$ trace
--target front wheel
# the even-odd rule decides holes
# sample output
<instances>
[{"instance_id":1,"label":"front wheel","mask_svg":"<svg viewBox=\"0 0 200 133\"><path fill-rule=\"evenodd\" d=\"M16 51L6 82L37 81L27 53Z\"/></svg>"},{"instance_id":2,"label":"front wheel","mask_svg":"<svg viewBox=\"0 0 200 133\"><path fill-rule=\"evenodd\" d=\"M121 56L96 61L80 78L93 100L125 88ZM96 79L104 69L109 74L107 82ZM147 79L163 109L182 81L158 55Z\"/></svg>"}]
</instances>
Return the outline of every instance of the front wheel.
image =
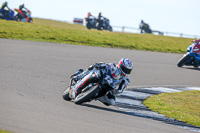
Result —
<instances>
[{"instance_id":1,"label":"front wheel","mask_svg":"<svg viewBox=\"0 0 200 133\"><path fill-rule=\"evenodd\" d=\"M89 101L96 96L99 91L100 90L98 86L92 86L90 89L85 91L81 93L75 98L74 103L77 104L82 104L84 102L88 102Z\"/></svg>"},{"instance_id":2,"label":"front wheel","mask_svg":"<svg viewBox=\"0 0 200 133\"><path fill-rule=\"evenodd\" d=\"M29 23L33 23L33 20L30 16L29 21Z\"/></svg>"},{"instance_id":3,"label":"front wheel","mask_svg":"<svg viewBox=\"0 0 200 133\"><path fill-rule=\"evenodd\" d=\"M109 27L109 31L113 31L112 27L110 25Z\"/></svg>"},{"instance_id":4,"label":"front wheel","mask_svg":"<svg viewBox=\"0 0 200 133\"><path fill-rule=\"evenodd\" d=\"M179 67L181 67L186 64L188 60L190 60L192 56L188 53L186 53L186 55L182 57L179 61L177 65Z\"/></svg>"},{"instance_id":5,"label":"front wheel","mask_svg":"<svg viewBox=\"0 0 200 133\"><path fill-rule=\"evenodd\" d=\"M69 97L70 88L69 87L63 92L62 96L64 100L69 101L72 99Z\"/></svg>"},{"instance_id":6,"label":"front wheel","mask_svg":"<svg viewBox=\"0 0 200 133\"><path fill-rule=\"evenodd\" d=\"M88 22L86 25L87 28L90 29L92 28L91 24Z\"/></svg>"}]
</instances>

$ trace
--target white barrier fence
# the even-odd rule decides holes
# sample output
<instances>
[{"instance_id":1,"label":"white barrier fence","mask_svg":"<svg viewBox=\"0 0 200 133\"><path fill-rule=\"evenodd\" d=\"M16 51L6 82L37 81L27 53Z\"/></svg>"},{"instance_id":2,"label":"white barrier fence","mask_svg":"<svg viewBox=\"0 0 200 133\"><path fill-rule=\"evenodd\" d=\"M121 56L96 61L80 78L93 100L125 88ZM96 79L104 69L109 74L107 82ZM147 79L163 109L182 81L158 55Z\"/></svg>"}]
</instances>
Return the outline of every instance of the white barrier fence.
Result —
<instances>
[{"instance_id":1,"label":"white barrier fence","mask_svg":"<svg viewBox=\"0 0 200 133\"><path fill-rule=\"evenodd\" d=\"M167 32L157 31L153 30L153 34L158 35L170 36L177 37L183 37L196 39L200 39L200 36L198 35L192 35L180 33L172 32ZM119 32L132 33L136 33L140 34L140 29L138 28L129 27L121 26L111 26L113 27L113 31L115 32Z\"/></svg>"}]
</instances>

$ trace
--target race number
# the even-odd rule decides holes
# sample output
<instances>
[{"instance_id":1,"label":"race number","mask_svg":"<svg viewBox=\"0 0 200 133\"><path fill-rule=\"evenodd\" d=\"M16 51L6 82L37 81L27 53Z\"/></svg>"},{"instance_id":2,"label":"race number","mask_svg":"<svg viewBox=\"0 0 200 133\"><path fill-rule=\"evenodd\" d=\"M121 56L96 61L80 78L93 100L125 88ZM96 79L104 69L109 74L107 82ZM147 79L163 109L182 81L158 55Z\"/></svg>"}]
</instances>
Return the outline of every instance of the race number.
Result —
<instances>
[{"instance_id":1,"label":"race number","mask_svg":"<svg viewBox=\"0 0 200 133\"><path fill-rule=\"evenodd\" d=\"M112 78L108 75L106 75L105 79L109 85L110 84L114 82L113 81Z\"/></svg>"}]
</instances>

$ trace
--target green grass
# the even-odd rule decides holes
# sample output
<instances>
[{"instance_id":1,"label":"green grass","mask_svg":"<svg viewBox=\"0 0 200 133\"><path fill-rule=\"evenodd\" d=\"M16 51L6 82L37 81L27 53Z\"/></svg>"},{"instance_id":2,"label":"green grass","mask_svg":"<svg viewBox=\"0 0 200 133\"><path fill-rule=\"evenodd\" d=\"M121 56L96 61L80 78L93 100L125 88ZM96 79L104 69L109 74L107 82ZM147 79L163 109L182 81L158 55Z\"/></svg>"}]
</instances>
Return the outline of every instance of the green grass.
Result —
<instances>
[{"instance_id":1,"label":"green grass","mask_svg":"<svg viewBox=\"0 0 200 133\"><path fill-rule=\"evenodd\" d=\"M11 132L10 132L3 130L0 129L0 133L13 133Z\"/></svg>"},{"instance_id":2,"label":"green grass","mask_svg":"<svg viewBox=\"0 0 200 133\"><path fill-rule=\"evenodd\" d=\"M0 20L0 38L17 39L21 40L42 41L61 43L71 44L84 45L106 47L111 47L129 49L153 51L165 52L180 53L184 53L187 47L191 43L192 39L186 38L181 38L162 36L158 35L146 34L141 34L121 33L105 31L100 31L93 29L94 30L89 30L84 26L71 24L57 21L42 19L34 18L33 23L29 23L12 21Z\"/></svg>"},{"instance_id":3,"label":"green grass","mask_svg":"<svg viewBox=\"0 0 200 133\"><path fill-rule=\"evenodd\" d=\"M163 114L167 116L168 117L175 118L176 120L183 121L189 124L195 125L196 126L200 126L200 91L182 91L184 92L170 93L164 93L147 98L144 102L145 105L150 109L161 114Z\"/></svg>"}]
</instances>

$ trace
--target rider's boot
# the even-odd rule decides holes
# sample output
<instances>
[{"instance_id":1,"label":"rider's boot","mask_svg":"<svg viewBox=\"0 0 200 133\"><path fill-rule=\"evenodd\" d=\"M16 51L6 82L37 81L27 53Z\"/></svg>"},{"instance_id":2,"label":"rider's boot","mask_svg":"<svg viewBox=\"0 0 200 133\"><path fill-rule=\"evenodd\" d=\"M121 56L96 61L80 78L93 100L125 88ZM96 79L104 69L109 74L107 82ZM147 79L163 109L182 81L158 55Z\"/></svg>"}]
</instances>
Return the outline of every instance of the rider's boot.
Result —
<instances>
[{"instance_id":1,"label":"rider's boot","mask_svg":"<svg viewBox=\"0 0 200 133\"><path fill-rule=\"evenodd\" d=\"M115 103L115 97L111 91L110 90L107 94L101 97L97 98L97 100L108 106L110 105L114 105Z\"/></svg>"}]
</instances>

